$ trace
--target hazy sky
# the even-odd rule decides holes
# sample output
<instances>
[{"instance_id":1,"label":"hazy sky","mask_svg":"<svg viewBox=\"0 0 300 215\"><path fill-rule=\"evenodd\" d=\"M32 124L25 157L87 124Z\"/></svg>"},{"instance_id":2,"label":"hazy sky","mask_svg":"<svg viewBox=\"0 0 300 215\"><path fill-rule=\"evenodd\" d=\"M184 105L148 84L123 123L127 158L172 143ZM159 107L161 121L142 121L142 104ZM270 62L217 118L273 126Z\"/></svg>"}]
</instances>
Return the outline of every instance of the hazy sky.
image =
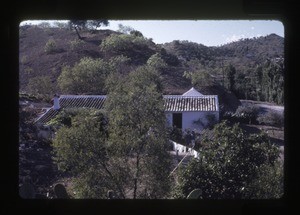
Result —
<instances>
[{"instance_id":1,"label":"hazy sky","mask_svg":"<svg viewBox=\"0 0 300 215\"><path fill-rule=\"evenodd\" d=\"M170 42L174 40L187 40L193 42L200 43L207 46L216 46L224 44L244 38L249 38L263 36L274 33L280 36L284 37L284 26L280 21L272 20L274 21L269 20L253 21L246 20L238 21L234 20L228 21L197 21L191 20L173 21L175 20L167 21L140 21L134 20L130 21L116 20L109 20L109 26L101 29L108 29L117 30L119 29L118 25L120 24L131 27L141 32L146 38L152 38L155 43L161 43ZM31 22L32 23L39 23L37 22L26 21L21 23L22 24Z\"/></svg>"}]
</instances>

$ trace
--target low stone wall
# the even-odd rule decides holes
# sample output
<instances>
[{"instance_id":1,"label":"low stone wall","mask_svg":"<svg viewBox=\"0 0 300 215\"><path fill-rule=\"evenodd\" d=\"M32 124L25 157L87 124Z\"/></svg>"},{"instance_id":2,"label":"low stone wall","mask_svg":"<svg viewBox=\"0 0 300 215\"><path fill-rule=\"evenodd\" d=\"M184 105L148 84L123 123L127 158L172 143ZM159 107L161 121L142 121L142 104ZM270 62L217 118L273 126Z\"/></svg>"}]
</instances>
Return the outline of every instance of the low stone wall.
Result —
<instances>
[{"instance_id":1,"label":"low stone wall","mask_svg":"<svg viewBox=\"0 0 300 215\"><path fill-rule=\"evenodd\" d=\"M200 154L195 150L191 148L175 142L171 140L170 141L171 145L172 143L172 150L176 152L178 149L178 153L189 153L195 158L199 158Z\"/></svg>"}]
</instances>

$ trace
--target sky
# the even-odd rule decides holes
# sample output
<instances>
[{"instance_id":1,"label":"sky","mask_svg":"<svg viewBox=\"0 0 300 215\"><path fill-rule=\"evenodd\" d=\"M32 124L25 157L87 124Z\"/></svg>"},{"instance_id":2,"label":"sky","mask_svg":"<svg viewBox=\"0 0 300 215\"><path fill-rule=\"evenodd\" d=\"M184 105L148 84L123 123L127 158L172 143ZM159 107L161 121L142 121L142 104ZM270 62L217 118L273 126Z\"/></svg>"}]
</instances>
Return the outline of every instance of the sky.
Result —
<instances>
[{"instance_id":1,"label":"sky","mask_svg":"<svg viewBox=\"0 0 300 215\"><path fill-rule=\"evenodd\" d=\"M284 38L284 26L280 21L274 20L228 20L224 21L214 20L206 21L208 20L171 20L167 21L151 20L109 20L109 27L101 27L101 29L119 30L119 24L131 27L139 31L147 38L152 38L154 43L160 44L173 41L174 40L185 40L202 44L208 46L218 46L245 38L250 38L264 36L274 33ZM22 22L21 24L30 23L36 24L42 21L35 21L31 20Z\"/></svg>"}]
</instances>

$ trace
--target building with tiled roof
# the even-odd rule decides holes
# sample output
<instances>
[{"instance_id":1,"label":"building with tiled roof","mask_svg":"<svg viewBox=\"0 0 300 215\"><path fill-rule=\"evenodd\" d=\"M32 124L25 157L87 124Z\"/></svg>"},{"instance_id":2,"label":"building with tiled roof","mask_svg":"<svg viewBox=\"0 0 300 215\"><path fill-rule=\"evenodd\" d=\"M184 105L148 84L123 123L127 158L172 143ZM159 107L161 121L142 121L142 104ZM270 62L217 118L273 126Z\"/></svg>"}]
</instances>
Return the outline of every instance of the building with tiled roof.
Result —
<instances>
[{"instance_id":1,"label":"building with tiled roof","mask_svg":"<svg viewBox=\"0 0 300 215\"><path fill-rule=\"evenodd\" d=\"M209 122L210 124L212 120L219 121L219 111L218 96L214 95L204 95L199 93L196 89L192 88L182 95L165 95L163 96L167 122L171 126L175 126L184 130L187 129L194 129L201 130L206 127ZM54 105L38 118L35 123L39 125L45 125L58 114L60 110L70 108L89 108L102 109L107 98L107 95L62 95L60 96L55 96L53 100Z\"/></svg>"}]
</instances>

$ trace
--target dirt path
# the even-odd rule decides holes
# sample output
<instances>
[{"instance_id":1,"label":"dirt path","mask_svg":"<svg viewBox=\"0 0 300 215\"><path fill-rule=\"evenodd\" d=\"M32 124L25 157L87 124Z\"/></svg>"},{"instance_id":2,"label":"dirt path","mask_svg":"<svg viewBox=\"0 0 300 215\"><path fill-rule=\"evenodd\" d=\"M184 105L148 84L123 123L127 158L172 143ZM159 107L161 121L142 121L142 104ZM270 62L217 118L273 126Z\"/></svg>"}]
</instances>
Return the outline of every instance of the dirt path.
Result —
<instances>
[{"instance_id":1,"label":"dirt path","mask_svg":"<svg viewBox=\"0 0 300 215\"><path fill-rule=\"evenodd\" d=\"M252 104L254 105L258 107L259 107L262 112L272 111L276 111L282 113L284 112L284 106L282 106L272 103L266 102L262 102L250 100L240 100L243 106L244 105Z\"/></svg>"}]
</instances>

